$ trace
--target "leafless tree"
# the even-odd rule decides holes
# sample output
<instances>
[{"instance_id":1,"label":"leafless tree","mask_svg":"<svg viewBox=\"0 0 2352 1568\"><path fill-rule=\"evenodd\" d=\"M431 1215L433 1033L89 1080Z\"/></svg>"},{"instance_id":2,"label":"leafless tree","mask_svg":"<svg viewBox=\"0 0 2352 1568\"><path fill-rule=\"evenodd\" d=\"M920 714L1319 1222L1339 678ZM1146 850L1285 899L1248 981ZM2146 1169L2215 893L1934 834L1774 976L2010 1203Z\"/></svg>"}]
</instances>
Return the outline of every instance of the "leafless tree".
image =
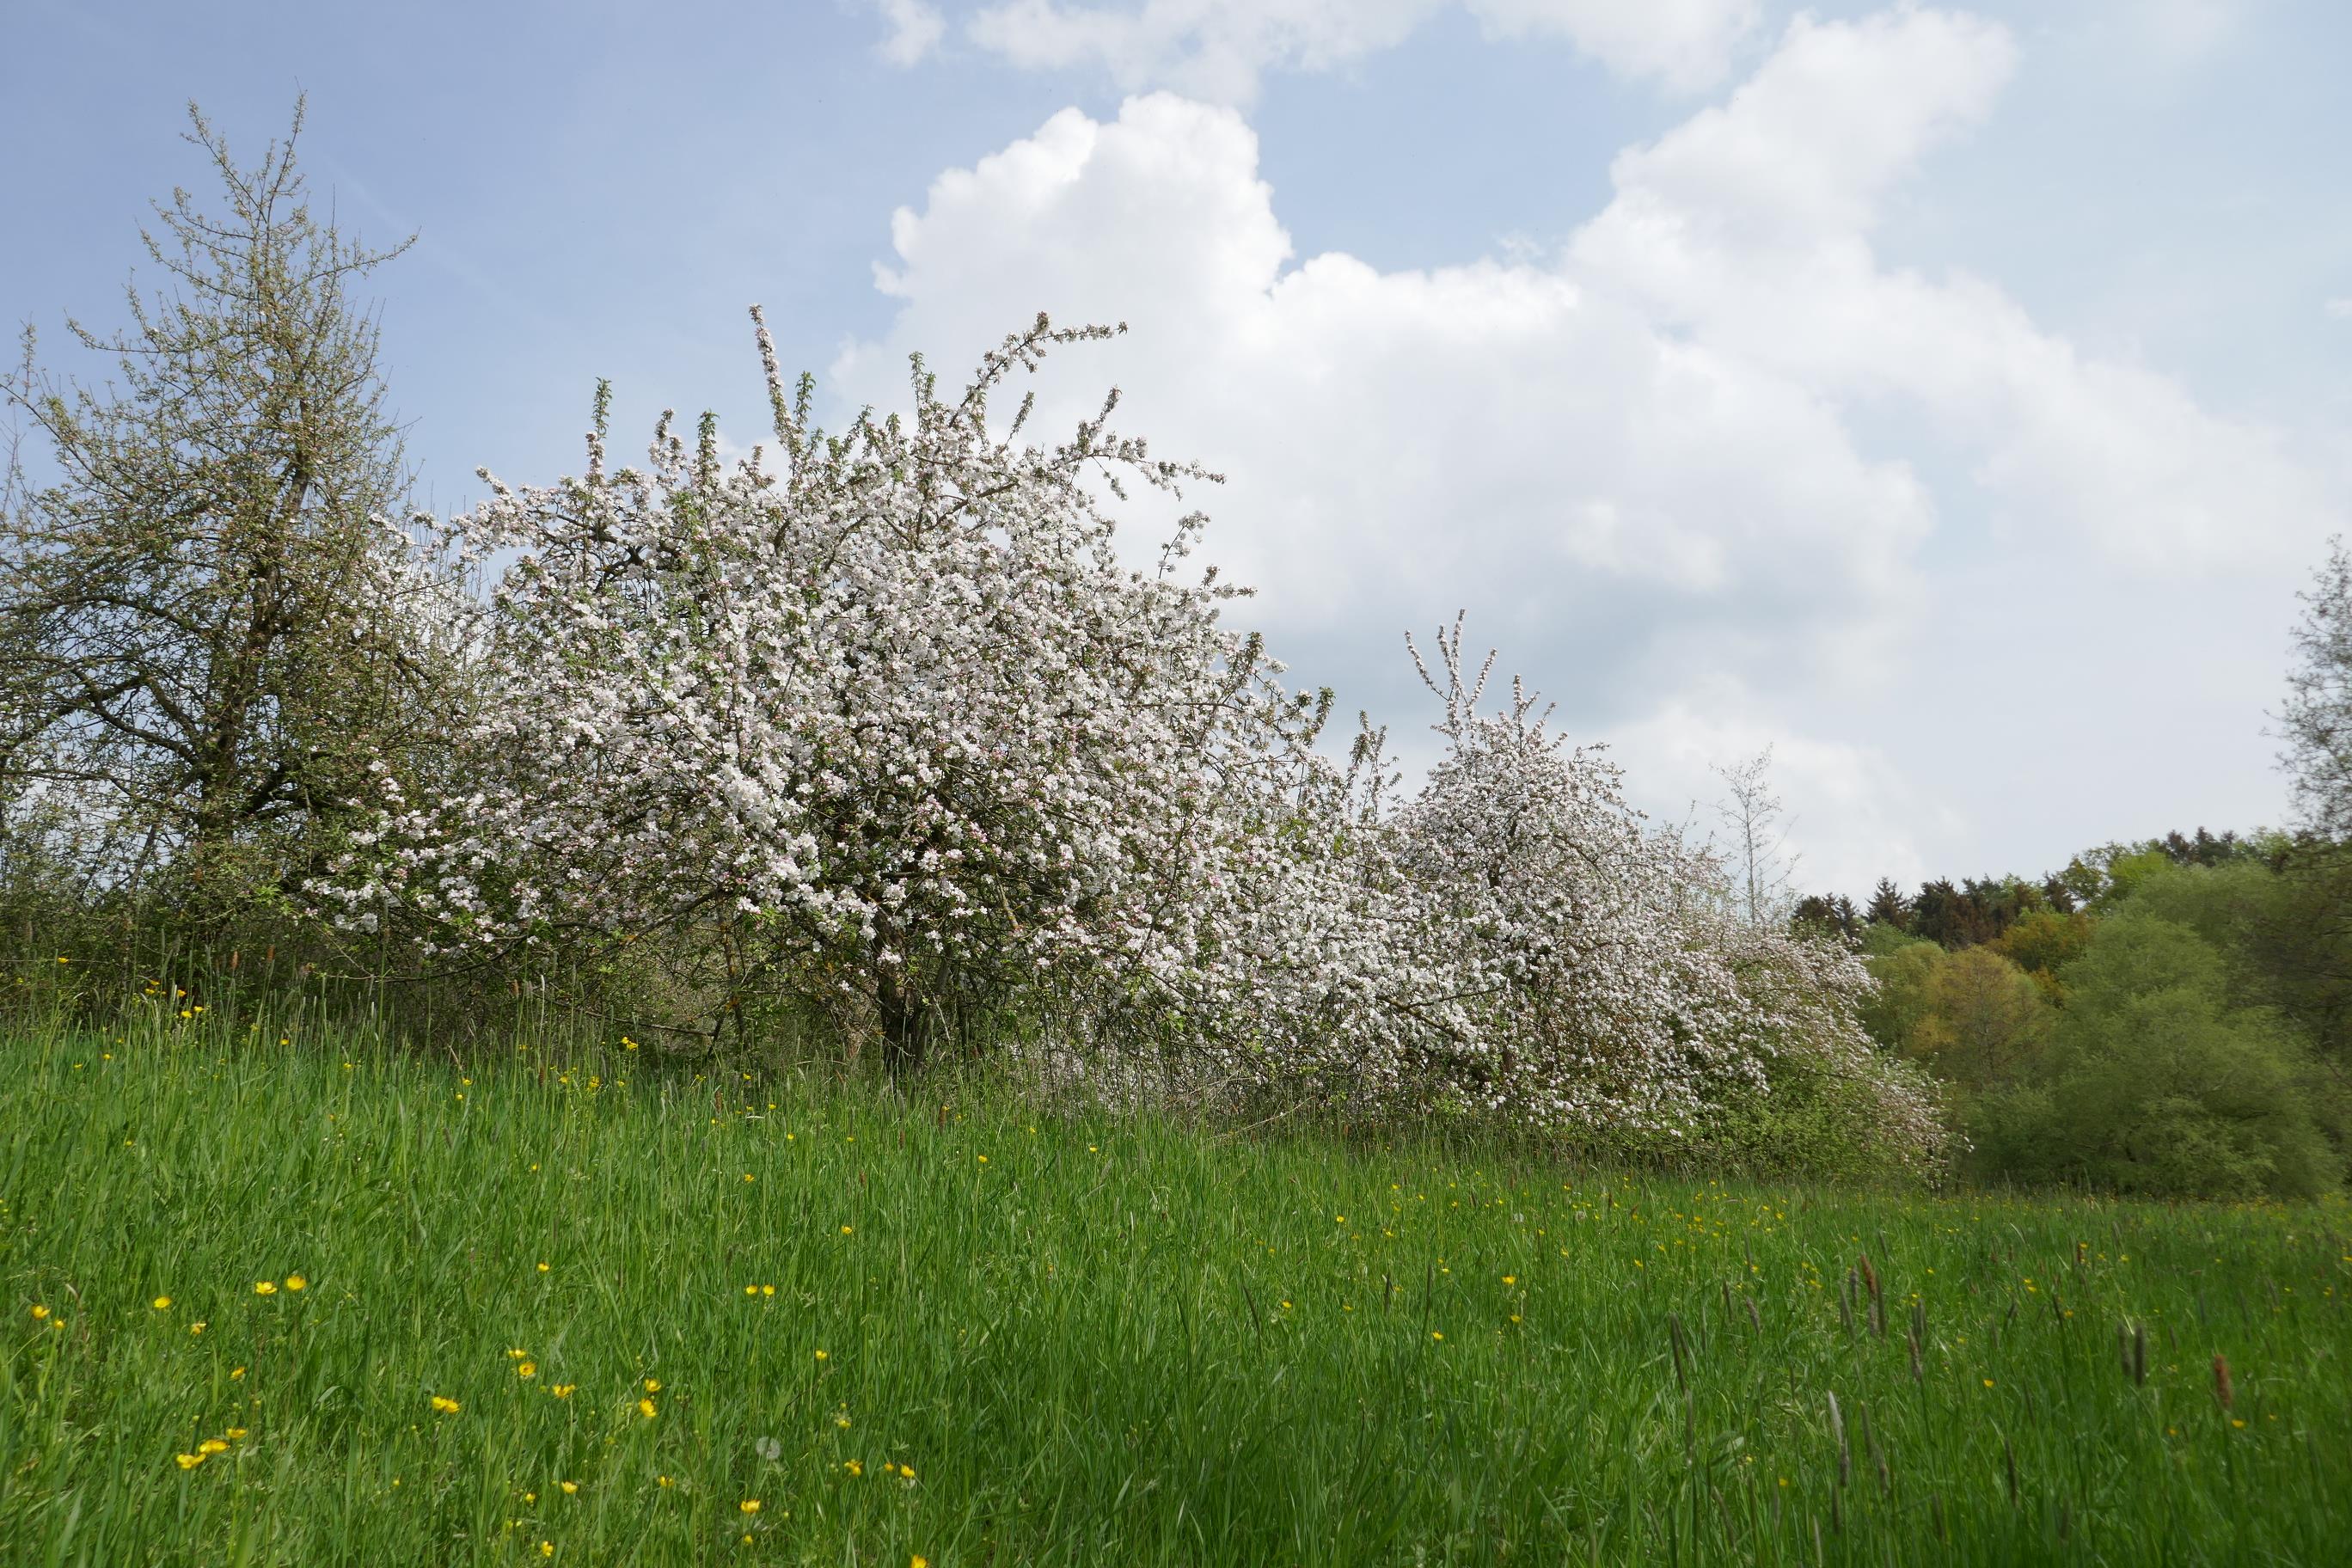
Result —
<instances>
[{"instance_id":1,"label":"leafless tree","mask_svg":"<svg viewBox=\"0 0 2352 1568\"><path fill-rule=\"evenodd\" d=\"M2292 777L2296 806L2305 825L2326 838L2340 841L2352 837L2352 562L2340 537L2331 542L2329 554L2311 589L2298 595L2305 608L2292 636L2296 662L2290 673L2287 700L2277 718L2285 747L2279 759Z\"/></svg>"},{"instance_id":2,"label":"leafless tree","mask_svg":"<svg viewBox=\"0 0 2352 1568\"><path fill-rule=\"evenodd\" d=\"M1769 744L1753 758L1713 769L1723 781L1727 794L1716 806L1728 840L1727 858L1740 914L1753 925L1785 924L1792 908L1791 887L1798 857L1788 851L1785 805L1769 781L1772 749Z\"/></svg>"}]
</instances>

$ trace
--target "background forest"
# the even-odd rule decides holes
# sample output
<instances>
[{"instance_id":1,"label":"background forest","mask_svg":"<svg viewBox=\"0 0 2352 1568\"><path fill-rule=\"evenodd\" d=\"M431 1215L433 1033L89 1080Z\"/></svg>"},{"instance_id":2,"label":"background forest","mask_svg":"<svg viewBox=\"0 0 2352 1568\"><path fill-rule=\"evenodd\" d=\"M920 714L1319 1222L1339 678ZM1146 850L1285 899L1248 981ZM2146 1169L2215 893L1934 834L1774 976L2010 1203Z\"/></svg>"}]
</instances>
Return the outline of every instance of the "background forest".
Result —
<instances>
[{"instance_id":1,"label":"background forest","mask_svg":"<svg viewBox=\"0 0 2352 1568\"><path fill-rule=\"evenodd\" d=\"M1793 918L1858 944L1878 985L1862 1017L1878 1045L1923 1063L1950 1089L1950 1112L1967 1138L1960 1164L1979 1179L2072 1184L2150 1195L2308 1196L2338 1184L2347 1128L2346 1015L2351 883L2340 848L2323 836L2211 834L2202 830L2087 852L2049 877L1928 881L1911 895L1883 880L1862 909L1846 898L1806 897Z\"/></svg>"}]
</instances>

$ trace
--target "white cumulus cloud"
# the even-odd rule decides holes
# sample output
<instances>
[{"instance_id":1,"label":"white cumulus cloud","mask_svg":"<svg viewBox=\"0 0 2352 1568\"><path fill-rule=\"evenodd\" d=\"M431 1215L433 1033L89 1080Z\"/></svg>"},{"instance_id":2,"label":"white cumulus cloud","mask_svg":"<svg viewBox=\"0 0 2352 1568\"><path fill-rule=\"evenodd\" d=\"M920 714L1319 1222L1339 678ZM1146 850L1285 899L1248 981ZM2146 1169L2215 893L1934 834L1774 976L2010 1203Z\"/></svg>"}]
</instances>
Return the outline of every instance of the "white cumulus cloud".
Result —
<instances>
[{"instance_id":1,"label":"white cumulus cloud","mask_svg":"<svg viewBox=\"0 0 2352 1568\"><path fill-rule=\"evenodd\" d=\"M929 0L873 0L888 30L878 49L885 59L895 66L910 67L920 62L939 47L945 36L945 17Z\"/></svg>"},{"instance_id":2,"label":"white cumulus cloud","mask_svg":"<svg viewBox=\"0 0 2352 1568\"><path fill-rule=\"evenodd\" d=\"M920 205L898 212L878 284L898 307L887 335L846 348L832 372L850 401L896 404L910 350L950 374L1034 314L1132 323L1114 347L1073 353L1043 384L1050 416L1066 422L1115 380L1131 390L1121 422L1230 476L1226 489L1192 497L1216 516L1209 553L1263 591L1252 616L1309 682L1328 680L1419 742L1401 633L1469 608L1472 632L1560 700L1571 733L1611 738L1656 773L1643 797L1668 812L1700 749L1737 755L1775 739L1814 866L1856 886L1866 865L1904 875L1978 832L2008 779L1950 770L1939 750L1950 733L1990 724L2002 747L2067 753L2089 811L2105 795L2096 771L2128 757L2141 784L2166 731L2142 725L2123 746L2042 711L2030 732L1978 675L2030 683L2040 658L2024 627L1984 623L1985 604L2035 605L2039 634L2078 638L2078 661L2117 657L2116 574L2195 605L2238 565L2305 549L2324 531L2331 498L2265 428L2216 416L2167 375L2081 352L1985 279L1888 266L1872 244L1885 201L1943 143L1991 113L2017 47L2000 26L1909 5L1853 24L1799 19L1737 91L1613 163L1614 196L1559 251L1390 271L1341 253L1297 257L1259 167L1255 135L1236 110L1162 93L1130 98L1113 121L1065 110L1027 138L936 179ZM2181 665L2176 692L2221 679L2180 641L2132 657ZM1932 435L1917 448L1884 432L1904 417ZM2079 835L2072 816L2050 804L2049 836Z\"/></svg>"},{"instance_id":3,"label":"white cumulus cloud","mask_svg":"<svg viewBox=\"0 0 2352 1568\"><path fill-rule=\"evenodd\" d=\"M972 39L1023 68L1100 69L1127 90L1170 88L1215 101L1247 103L1269 69L1321 70L1340 67L1402 43L1418 26L1458 0L1145 0L1130 5L1080 4L1073 0L1001 0L979 12L970 26ZM1758 22L1757 0L1460 0L1485 30L1501 37L1559 37L1622 75L1653 79L1675 90L1705 89L1727 75L1735 48Z\"/></svg>"}]
</instances>

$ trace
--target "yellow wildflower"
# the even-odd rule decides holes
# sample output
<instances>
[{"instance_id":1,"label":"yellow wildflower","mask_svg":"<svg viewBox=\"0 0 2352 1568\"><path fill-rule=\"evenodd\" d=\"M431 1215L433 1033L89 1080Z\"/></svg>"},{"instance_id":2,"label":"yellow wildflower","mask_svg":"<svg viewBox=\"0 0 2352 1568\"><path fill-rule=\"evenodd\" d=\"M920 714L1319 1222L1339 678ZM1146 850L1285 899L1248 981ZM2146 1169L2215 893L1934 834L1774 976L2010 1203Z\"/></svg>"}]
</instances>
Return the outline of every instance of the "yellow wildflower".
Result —
<instances>
[{"instance_id":1,"label":"yellow wildflower","mask_svg":"<svg viewBox=\"0 0 2352 1568\"><path fill-rule=\"evenodd\" d=\"M262 1296L268 1296L277 1293L278 1287L274 1281L265 1279L256 1282L253 1288L255 1294Z\"/></svg>"},{"instance_id":2,"label":"yellow wildflower","mask_svg":"<svg viewBox=\"0 0 2352 1568\"><path fill-rule=\"evenodd\" d=\"M641 1399L638 1403L638 1409L643 1417L649 1420L656 1416L656 1407L655 1402L649 1397Z\"/></svg>"},{"instance_id":3,"label":"yellow wildflower","mask_svg":"<svg viewBox=\"0 0 2352 1568\"><path fill-rule=\"evenodd\" d=\"M458 1401L445 1396L436 1394L432 1396L430 1401L432 1408L440 1413L457 1413L461 1407Z\"/></svg>"},{"instance_id":4,"label":"yellow wildflower","mask_svg":"<svg viewBox=\"0 0 2352 1568\"><path fill-rule=\"evenodd\" d=\"M159 1311L168 1310L172 1304L172 1298L167 1295L162 1295L155 1298L152 1303L152 1309Z\"/></svg>"},{"instance_id":5,"label":"yellow wildflower","mask_svg":"<svg viewBox=\"0 0 2352 1568\"><path fill-rule=\"evenodd\" d=\"M745 1499L739 1503L739 1510L747 1515L759 1513L761 1504L758 1499Z\"/></svg>"},{"instance_id":6,"label":"yellow wildflower","mask_svg":"<svg viewBox=\"0 0 2352 1568\"><path fill-rule=\"evenodd\" d=\"M290 1291L300 1291L306 1289L308 1282L305 1276L299 1273L289 1276L285 1281L285 1289Z\"/></svg>"}]
</instances>

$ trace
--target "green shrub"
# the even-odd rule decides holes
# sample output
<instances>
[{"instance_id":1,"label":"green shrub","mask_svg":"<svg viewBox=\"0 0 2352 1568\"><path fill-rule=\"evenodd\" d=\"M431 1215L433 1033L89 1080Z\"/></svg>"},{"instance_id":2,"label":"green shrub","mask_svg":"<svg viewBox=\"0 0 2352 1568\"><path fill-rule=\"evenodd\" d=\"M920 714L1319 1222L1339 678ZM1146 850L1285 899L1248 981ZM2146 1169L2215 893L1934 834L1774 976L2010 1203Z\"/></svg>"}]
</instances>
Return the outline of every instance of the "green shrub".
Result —
<instances>
[{"instance_id":1,"label":"green shrub","mask_svg":"<svg viewBox=\"0 0 2352 1568\"><path fill-rule=\"evenodd\" d=\"M2232 1006L2223 954L2189 927L2133 907L2102 921L2085 954L2065 971L2070 1000L2057 1020L2052 1045L2017 1085L1979 1096L1965 1118L1979 1174L2020 1181L2068 1180L2122 1193L2167 1197L2308 1197L2338 1185L2342 1165L2322 1125L2309 1051L2294 1028L2267 1008Z\"/></svg>"}]
</instances>

